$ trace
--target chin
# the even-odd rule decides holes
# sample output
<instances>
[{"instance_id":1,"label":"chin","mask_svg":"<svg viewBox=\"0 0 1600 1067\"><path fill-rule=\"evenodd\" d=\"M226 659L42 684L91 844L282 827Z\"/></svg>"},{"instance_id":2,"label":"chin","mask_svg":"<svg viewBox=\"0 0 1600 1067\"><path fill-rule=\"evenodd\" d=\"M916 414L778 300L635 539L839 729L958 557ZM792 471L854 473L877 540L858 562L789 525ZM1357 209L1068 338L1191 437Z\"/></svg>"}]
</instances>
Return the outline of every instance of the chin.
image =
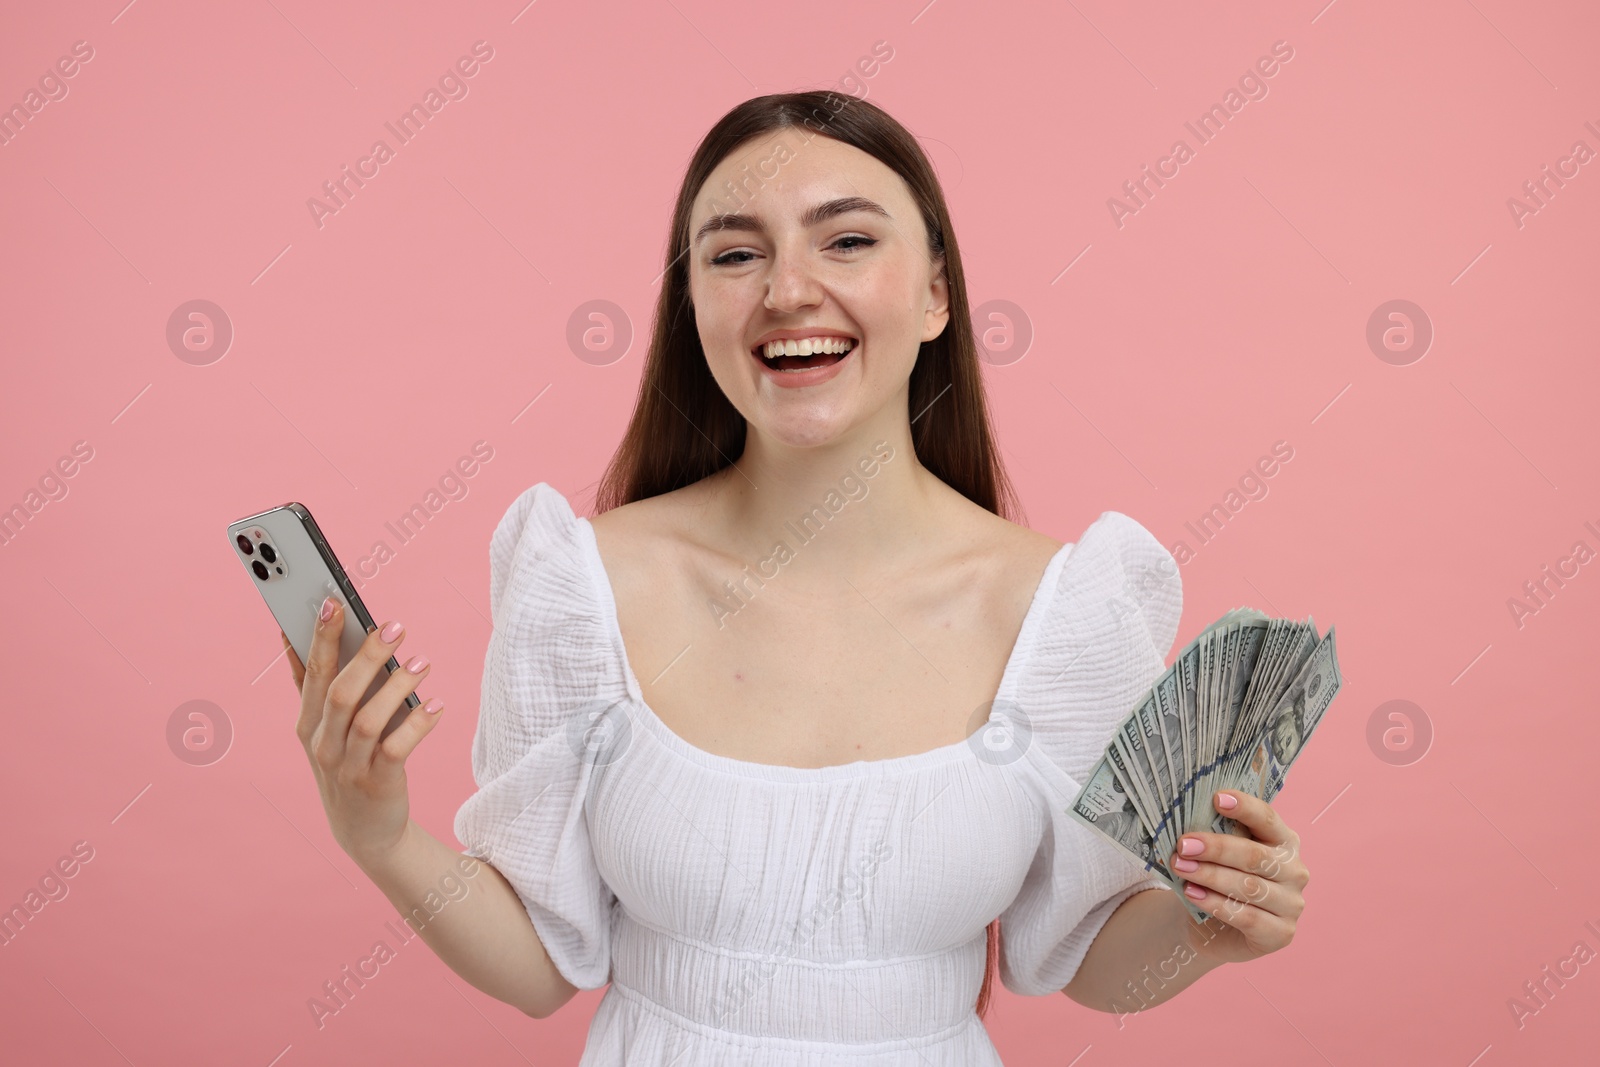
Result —
<instances>
[{"instance_id":1,"label":"chin","mask_svg":"<svg viewBox=\"0 0 1600 1067\"><path fill-rule=\"evenodd\" d=\"M759 427L763 436L774 443L790 448L798 449L813 448L827 445L844 436L846 428L842 426L826 425L822 426L787 427Z\"/></svg>"},{"instance_id":2,"label":"chin","mask_svg":"<svg viewBox=\"0 0 1600 1067\"><path fill-rule=\"evenodd\" d=\"M859 421L850 411L838 410L831 404L824 410L812 409L806 412L788 411L777 417L761 417L773 413L762 410L763 406L757 401L752 409L758 416L753 419L746 413L747 425L775 444L791 448L810 448L829 444L847 435Z\"/></svg>"}]
</instances>

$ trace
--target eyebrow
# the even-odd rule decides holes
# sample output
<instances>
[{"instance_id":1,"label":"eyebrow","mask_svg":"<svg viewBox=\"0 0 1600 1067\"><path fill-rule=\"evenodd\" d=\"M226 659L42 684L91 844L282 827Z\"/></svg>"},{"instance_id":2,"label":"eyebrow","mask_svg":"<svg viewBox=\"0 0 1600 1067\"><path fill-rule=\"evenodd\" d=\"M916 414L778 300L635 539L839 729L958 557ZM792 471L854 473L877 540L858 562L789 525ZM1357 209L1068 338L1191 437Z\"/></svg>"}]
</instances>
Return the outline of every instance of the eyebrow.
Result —
<instances>
[{"instance_id":1,"label":"eyebrow","mask_svg":"<svg viewBox=\"0 0 1600 1067\"><path fill-rule=\"evenodd\" d=\"M892 218L887 210L877 203L864 197L854 196L831 200L812 206L802 215L801 222L803 227L809 228L836 216L859 211L871 212L887 218ZM755 216L744 213L722 213L712 216L703 223L695 233L692 244L697 245L710 233L725 230L764 233L767 229Z\"/></svg>"}]
</instances>

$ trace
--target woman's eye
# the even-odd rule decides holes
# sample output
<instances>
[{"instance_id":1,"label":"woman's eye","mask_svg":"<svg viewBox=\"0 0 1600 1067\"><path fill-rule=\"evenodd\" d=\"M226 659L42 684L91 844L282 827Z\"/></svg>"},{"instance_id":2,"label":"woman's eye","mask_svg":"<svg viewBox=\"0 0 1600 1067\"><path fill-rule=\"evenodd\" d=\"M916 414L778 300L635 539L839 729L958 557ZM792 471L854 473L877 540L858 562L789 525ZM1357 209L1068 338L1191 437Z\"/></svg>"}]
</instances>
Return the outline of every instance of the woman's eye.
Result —
<instances>
[{"instance_id":1,"label":"woman's eye","mask_svg":"<svg viewBox=\"0 0 1600 1067\"><path fill-rule=\"evenodd\" d=\"M870 247L878 243L876 239L858 235L848 235L835 241L831 247L838 248L842 251L851 252ZM753 254L746 250L733 250L713 258L710 262L712 266L731 265L738 265L748 262ZM847 246L845 242L857 242ZM748 257L740 259L733 257Z\"/></svg>"}]
</instances>

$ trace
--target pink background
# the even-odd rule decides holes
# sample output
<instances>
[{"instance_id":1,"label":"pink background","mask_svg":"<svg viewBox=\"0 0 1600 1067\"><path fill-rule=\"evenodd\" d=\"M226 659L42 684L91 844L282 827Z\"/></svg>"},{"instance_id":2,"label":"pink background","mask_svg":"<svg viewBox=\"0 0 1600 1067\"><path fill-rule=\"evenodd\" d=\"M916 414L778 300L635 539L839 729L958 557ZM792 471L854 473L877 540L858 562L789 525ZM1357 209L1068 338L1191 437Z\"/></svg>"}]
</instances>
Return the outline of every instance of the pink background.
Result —
<instances>
[{"instance_id":1,"label":"pink background","mask_svg":"<svg viewBox=\"0 0 1600 1067\"><path fill-rule=\"evenodd\" d=\"M487 636L487 538L516 493L544 479L586 509L634 398L676 184L698 138L735 103L763 93L830 86L869 95L921 137L945 182L975 303L1012 301L1035 332L1024 358L985 368L1006 457L1035 527L1068 542L1110 508L1191 549L1179 643L1239 603L1337 626L1346 686L1275 806L1301 833L1314 882L1291 948L1217 973L1162 1008L1119 1022L1059 997L998 996L987 1025L1008 1064L1530 1064L1591 1056L1600 964L1588 964L1519 1029L1507 1001L1600 928L1593 679L1600 563L1589 563L1519 627L1507 603L1580 540L1600 551L1593 321L1600 162L1591 162L1519 227L1506 203L1580 141L1600 150L1599 18L1590 4L1226 4L1222 5L821 3L763 14L744 3L679 0L614 7L563 2L334 6L291 0L235 5L114 1L32 5L0 34L0 104L16 103L80 39L94 55L0 152L4 366L0 508L20 503L80 440L93 455L0 551L10 712L1 765L0 905L9 910L80 840L94 855L0 956L0 1029L11 1063L574 1063L600 991L539 1022L468 987L416 940L319 1032L305 1004L397 916L333 841L293 725L296 701L273 623L225 542L227 522L292 498L307 503L350 565L382 539L396 552L362 584L374 614L409 624L408 650L430 655L445 718L409 763L414 819L445 841L471 783L468 751ZM413 102L480 39L494 55L428 126L319 229L306 204ZM1395 298L1419 304L1435 329L1431 349L1405 366L1379 359L1365 339L1373 310ZM568 316L597 298L620 305L636 337L609 365L580 361L566 343ZM224 759L196 767L168 748L167 721L188 700L212 701L234 731ZM174 309L198 298L221 306L235 333L226 355L180 360L165 338ZM1391 764L1368 741L1368 720L1388 700L1413 701L1434 732L1424 759ZM1209 145L1184 130L1279 40L1294 54ZM385 529L481 439L494 456L408 545ZM1185 531L1281 439L1294 455L1206 546ZM1119 229L1106 203L1182 136L1196 155ZM881 40L893 59L840 85Z\"/></svg>"}]
</instances>

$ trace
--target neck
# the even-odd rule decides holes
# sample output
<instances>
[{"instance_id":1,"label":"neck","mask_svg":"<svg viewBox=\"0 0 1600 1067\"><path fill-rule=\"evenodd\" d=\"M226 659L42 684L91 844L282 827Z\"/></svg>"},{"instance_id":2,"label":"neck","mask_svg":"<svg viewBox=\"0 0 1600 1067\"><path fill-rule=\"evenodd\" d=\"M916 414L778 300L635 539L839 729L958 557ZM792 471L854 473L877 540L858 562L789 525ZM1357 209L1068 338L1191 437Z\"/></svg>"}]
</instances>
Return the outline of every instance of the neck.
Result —
<instances>
[{"instance_id":1,"label":"neck","mask_svg":"<svg viewBox=\"0 0 1600 1067\"><path fill-rule=\"evenodd\" d=\"M719 473L713 501L707 515L707 531L720 545L750 560L769 557L781 541L794 556L784 567L785 573L828 579L897 571L944 533L949 490L918 462L911 443L909 422L903 414L894 424L875 419L838 439L798 448L749 429L744 451L731 467Z\"/></svg>"}]
</instances>

